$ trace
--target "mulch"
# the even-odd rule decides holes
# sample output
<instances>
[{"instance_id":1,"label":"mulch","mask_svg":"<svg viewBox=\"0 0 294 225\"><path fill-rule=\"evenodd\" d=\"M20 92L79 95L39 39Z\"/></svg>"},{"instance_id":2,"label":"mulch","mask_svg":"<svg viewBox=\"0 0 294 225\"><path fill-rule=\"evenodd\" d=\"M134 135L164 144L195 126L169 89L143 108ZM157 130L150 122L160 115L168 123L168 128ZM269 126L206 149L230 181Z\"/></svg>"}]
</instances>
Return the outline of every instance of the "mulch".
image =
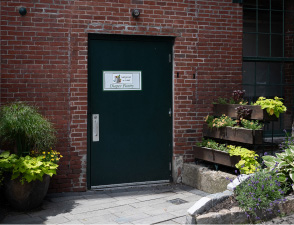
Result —
<instances>
[{"instance_id":1,"label":"mulch","mask_svg":"<svg viewBox=\"0 0 294 225\"><path fill-rule=\"evenodd\" d=\"M238 207L239 205L237 201L234 196L231 196L222 202L216 205L206 212L206 213L213 212L219 212L221 210L225 209L229 210L234 207Z\"/></svg>"}]
</instances>

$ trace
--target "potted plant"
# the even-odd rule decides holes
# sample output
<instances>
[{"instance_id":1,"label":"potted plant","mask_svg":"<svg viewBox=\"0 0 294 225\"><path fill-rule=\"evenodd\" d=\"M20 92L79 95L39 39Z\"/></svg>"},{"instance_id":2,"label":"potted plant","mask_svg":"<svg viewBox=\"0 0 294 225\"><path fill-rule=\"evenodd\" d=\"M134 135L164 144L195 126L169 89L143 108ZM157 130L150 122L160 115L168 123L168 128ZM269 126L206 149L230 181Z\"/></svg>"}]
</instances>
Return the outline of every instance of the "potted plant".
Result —
<instances>
[{"instance_id":1,"label":"potted plant","mask_svg":"<svg viewBox=\"0 0 294 225\"><path fill-rule=\"evenodd\" d=\"M202 142L196 144L193 149L195 158L227 166L231 167L235 167L243 174L248 174L256 172L256 168L260 166L256 159L257 159L258 155L253 151L249 150L246 148L239 146L229 145L217 143L216 141L209 139L204 139L203 137Z\"/></svg>"},{"instance_id":2,"label":"potted plant","mask_svg":"<svg viewBox=\"0 0 294 225\"><path fill-rule=\"evenodd\" d=\"M197 143L196 146L193 146L194 157L198 159L215 163L231 167L235 167L235 165L242 159L238 156L230 156L229 152L229 148L224 144L217 143L217 142L211 139L204 139L203 137L202 142Z\"/></svg>"},{"instance_id":3,"label":"potted plant","mask_svg":"<svg viewBox=\"0 0 294 225\"><path fill-rule=\"evenodd\" d=\"M257 121L250 121L243 118L240 123L242 125L240 126L237 125L237 121L223 114L220 118L215 118L212 116L207 116L205 119L206 123L203 126L203 136L206 137L221 139L231 141L244 143L249 144L263 144L263 132L262 127L264 126Z\"/></svg>"},{"instance_id":4,"label":"potted plant","mask_svg":"<svg viewBox=\"0 0 294 225\"><path fill-rule=\"evenodd\" d=\"M13 150L0 153L0 171L4 176L4 180L2 180L3 187L6 199L15 208L21 210L28 210L36 207L40 205L47 192L51 176L56 173L58 166L58 161L62 155L52 149L56 141L56 132L51 123L38 112L36 108L21 102L15 102L2 107L0 113L0 139L4 147Z\"/></svg>"},{"instance_id":5,"label":"potted plant","mask_svg":"<svg viewBox=\"0 0 294 225\"><path fill-rule=\"evenodd\" d=\"M286 109L282 102L282 98L275 97L274 99L267 99L261 96L254 104L250 105L246 102L243 98L245 94L245 90L241 91L237 90L233 92L233 97L229 99L219 98L217 102L213 102L213 116L220 116L224 114L232 118L237 118L238 116L237 108L242 106L248 110L251 110L250 117L249 119L268 121L274 121L278 120L280 113L285 113Z\"/></svg>"}]
</instances>

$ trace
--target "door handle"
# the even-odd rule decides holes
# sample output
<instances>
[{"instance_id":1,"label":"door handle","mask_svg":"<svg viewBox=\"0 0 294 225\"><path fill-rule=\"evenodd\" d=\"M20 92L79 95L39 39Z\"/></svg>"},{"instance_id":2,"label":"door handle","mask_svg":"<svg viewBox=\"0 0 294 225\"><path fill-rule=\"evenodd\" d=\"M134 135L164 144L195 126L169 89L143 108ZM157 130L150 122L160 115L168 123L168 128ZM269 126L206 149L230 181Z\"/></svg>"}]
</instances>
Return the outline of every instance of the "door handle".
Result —
<instances>
[{"instance_id":1,"label":"door handle","mask_svg":"<svg viewBox=\"0 0 294 225\"><path fill-rule=\"evenodd\" d=\"M93 142L98 142L99 140L99 114L93 114L92 117L92 136Z\"/></svg>"}]
</instances>

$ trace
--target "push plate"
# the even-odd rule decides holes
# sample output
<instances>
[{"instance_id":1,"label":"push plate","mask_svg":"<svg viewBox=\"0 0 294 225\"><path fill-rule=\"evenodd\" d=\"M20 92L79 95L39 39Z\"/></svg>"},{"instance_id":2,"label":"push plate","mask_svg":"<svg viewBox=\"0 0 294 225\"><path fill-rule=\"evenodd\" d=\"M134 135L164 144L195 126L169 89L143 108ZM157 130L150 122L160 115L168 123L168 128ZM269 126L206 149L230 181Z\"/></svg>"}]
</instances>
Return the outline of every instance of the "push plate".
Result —
<instances>
[{"instance_id":1,"label":"push plate","mask_svg":"<svg viewBox=\"0 0 294 225\"><path fill-rule=\"evenodd\" d=\"M92 132L93 138L92 137L93 141L94 142L98 142L99 140L99 114L93 114L92 117L92 130L93 128Z\"/></svg>"}]
</instances>

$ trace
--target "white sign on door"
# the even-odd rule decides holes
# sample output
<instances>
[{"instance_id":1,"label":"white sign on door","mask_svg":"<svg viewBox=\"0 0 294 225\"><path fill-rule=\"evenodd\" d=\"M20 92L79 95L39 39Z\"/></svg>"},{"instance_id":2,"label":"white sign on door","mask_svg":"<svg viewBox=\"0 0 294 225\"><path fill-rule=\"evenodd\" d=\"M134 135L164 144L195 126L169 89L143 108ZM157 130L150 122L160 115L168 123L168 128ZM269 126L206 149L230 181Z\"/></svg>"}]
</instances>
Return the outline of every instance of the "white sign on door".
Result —
<instances>
[{"instance_id":1,"label":"white sign on door","mask_svg":"<svg viewBox=\"0 0 294 225\"><path fill-rule=\"evenodd\" d=\"M141 79L141 71L103 71L103 90L106 91L113 91L132 90L142 90Z\"/></svg>"}]
</instances>

